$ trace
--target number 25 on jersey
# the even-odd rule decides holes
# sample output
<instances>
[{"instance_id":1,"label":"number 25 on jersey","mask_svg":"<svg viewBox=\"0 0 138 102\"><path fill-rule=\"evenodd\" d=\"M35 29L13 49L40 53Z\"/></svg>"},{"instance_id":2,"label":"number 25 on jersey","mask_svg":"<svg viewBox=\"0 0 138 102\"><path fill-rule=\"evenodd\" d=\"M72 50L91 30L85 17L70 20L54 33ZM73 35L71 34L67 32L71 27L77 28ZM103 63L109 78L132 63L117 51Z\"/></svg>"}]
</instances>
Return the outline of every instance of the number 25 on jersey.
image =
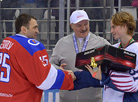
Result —
<instances>
[{"instance_id":1,"label":"number 25 on jersey","mask_svg":"<svg viewBox=\"0 0 138 102\"><path fill-rule=\"evenodd\" d=\"M8 60L10 60L10 56L6 53L4 53L0 52L0 82L6 82L6 83L10 81L10 75L11 69L10 65L5 62Z\"/></svg>"}]
</instances>

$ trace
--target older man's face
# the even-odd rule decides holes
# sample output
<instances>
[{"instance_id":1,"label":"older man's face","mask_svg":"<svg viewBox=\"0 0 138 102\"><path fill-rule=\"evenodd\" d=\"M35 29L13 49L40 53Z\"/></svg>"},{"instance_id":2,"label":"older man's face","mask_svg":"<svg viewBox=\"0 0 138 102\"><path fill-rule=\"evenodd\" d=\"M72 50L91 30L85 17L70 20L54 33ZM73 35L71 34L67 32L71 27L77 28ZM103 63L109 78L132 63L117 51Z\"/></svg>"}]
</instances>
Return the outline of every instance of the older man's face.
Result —
<instances>
[{"instance_id":1,"label":"older man's face","mask_svg":"<svg viewBox=\"0 0 138 102\"><path fill-rule=\"evenodd\" d=\"M87 20L83 20L75 24L70 24L71 27L75 33L76 37L80 38L84 38L88 35L89 31L89 21Z\"/></svg>"}]
</instances>

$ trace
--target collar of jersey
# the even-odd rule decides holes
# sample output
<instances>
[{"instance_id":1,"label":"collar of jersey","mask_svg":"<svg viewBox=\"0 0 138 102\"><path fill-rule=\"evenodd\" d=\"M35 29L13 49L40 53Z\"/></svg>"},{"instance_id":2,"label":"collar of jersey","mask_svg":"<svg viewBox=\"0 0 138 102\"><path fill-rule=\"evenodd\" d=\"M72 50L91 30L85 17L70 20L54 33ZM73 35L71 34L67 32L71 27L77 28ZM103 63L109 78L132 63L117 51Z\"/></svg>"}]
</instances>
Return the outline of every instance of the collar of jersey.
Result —
<instances>
[{"instance_id":1,"label":"collar of jersey","mask_svg":"<svg viewBox=\"0 0 138 102\"><path fill-rule=\"evenodd\" d=\"M27 38L25 35L17 34L15 35Z\"/></svg>"}]
</instances>

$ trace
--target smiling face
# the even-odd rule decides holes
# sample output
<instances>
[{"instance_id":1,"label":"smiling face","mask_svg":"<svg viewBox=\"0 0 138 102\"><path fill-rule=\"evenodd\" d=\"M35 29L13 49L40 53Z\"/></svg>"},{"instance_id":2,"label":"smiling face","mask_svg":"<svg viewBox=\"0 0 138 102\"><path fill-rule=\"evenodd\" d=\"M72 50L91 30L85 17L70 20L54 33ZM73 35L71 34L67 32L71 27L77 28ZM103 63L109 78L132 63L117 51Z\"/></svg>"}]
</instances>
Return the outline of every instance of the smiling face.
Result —
<instances>
[{"instance_id":1,"label":"smiling face","mask_svg":"<svg viewBox=\"0 0 138 102\"><path fill-rule=\"evenodd\" d=\"M112 33L115 40L121 39L123 37L127 35L127 29L128 29L126 25L120 26L119 24L118 26L114 25L112 21L111 22L111 33Z\"/></svg>"},{"instance_id":2,"label":"smiling face","mask_svg":"<svg viewBox=\"0 0 138 102\"><path fill-rule=\"evenodd\" d=\"M76 37L80 38L84 38L88 35L89 31L89 21L87 20L83 20L75 24L70 24L71 27L75 33Z\"/></svg>"},{"instance_id":3,"label":"smiling face","mask_svg":"<svg viewBox=\"0 0 138 102\"><path fill-rule=\"evenodd\" d=\"M136 28L136 23L133 17L130 13L126 12L122 12L124 11L120 12L119 12L113 15L111 19L111 32L113 35L115 40L120 39L122 39L124 36L124 39L127 35L128 36L132 37L134 34L134 32Z\"/></svg>"},{"instance_id":4,"label":"smiling face","mask_svg":"<svg viewBox=\"0 0 138 102\"><path fill-rule=\"evenodd\" d=\"M29 23L29 27L27 28L26 29L26 35L28 38L32 38L36 39L37 33L39 33L37 21L36 20L32 18Z\"/></svg>"}]
</instances>

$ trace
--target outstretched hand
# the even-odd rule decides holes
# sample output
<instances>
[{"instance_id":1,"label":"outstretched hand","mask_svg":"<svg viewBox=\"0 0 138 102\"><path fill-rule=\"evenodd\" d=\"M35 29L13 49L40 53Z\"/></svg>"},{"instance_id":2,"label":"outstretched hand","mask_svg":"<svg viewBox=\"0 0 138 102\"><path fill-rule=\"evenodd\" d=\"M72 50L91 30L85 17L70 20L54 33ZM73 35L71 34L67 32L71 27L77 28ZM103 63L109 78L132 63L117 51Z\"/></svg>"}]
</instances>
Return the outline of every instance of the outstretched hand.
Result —
<instances>
[{"instance_id":1,"label":"outstretched hand","mask_svg":"<svg viewBox=\"0 0 138 102\"><path fill-rule=\"evenodd\" d=\"M64 67L68 64L64 63L62 64L61 64L59 69L63 70L64 71L65 71Z\"/></svg>"},{"instance_id":2,"label":"outstretched hand","mask_svg":"<svg viewBox=\"0 0 138 102\"><path fill-rule=\"evenodd\" d=\"M76 80L76 76L75 76L73 71L71 70L65 70L64 67L68 64L64 63L62 64L61 64L59 69L61 69L63 71L67 71L69 75L71 75L74 82Z\"/></svg>"},{"instance_id":3,"label":"outstretched hand","mask_svg":"<svg viewBox=\"0 0 138 102\"><path fill-rule=\"evenodd\" d=\"M102 80L102 77L101 66L98 67L98 71L96 72L93 70L91 66L87 64L85 67L88 69L92 76L93 77L99 80Z\"/></svg>"}]
</instances>

